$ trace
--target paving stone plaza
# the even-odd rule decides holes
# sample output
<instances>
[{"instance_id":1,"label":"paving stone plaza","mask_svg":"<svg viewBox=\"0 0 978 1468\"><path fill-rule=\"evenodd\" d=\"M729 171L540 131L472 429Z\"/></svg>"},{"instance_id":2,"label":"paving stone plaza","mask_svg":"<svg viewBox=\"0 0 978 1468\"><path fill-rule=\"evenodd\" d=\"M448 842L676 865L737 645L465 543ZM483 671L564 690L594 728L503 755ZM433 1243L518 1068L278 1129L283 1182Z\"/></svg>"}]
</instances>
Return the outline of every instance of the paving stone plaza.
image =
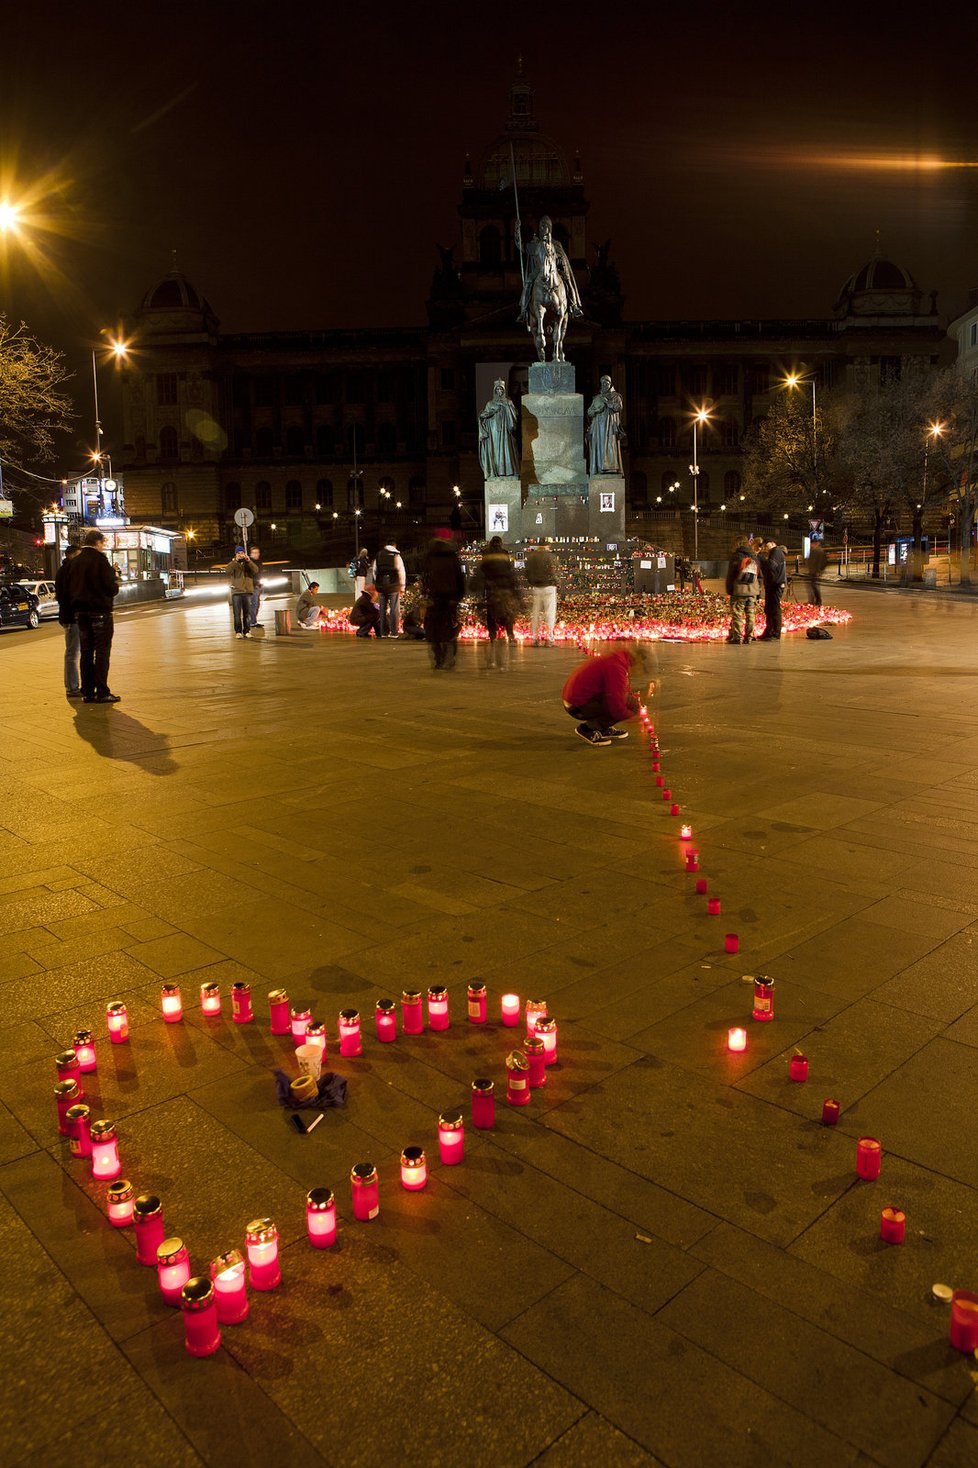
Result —
<instances>
[{"instance_id":1,"label":"paving stone plaza","mask_svg":"<svg viewBox=\"0 0 978 1468\"><path fill-rule=\"evenodd\" d=\"M636 731L621 747L590 749L574 738L559 692L576 654L522 647L506 673L483 673L469 645L454 674L432 674L424 647L315 635L233 641L225 606L173 605L119 615L111 671L118 707L86 707L63 699L60 629L3 634L0 791L0 1198L3 1463L285 1465L587 1468L608 1465L973 1468L978 1459L977 1362L948 1344L948 1305L933 1302L933 1284L978 1290L978 972L974 960L978 918L978 603L948 596L833 588L827 597L855 614L831 641L745 646L660 644L655 714L665 772L722 915L713 918L684 870L678 832ZM136 1264L132 1231L107 1224L104 1191L56 1132L54 1057L84 1025L97 1034L99 1064L86 1100L117 1124L124 1177L162 1198L167 1232L184 1238L197 1273L265 1214L279 1227L283 1278L204 1360L186 1354L181 1313L162 1304L154 1271ZM348 1079L348 1101L306 1137L289 1130L271 1073L295 1067L291 1041L270 1036L265 993L281 985L327 1023L330 1066ZM559 1062L522 1110L505 1105L505 1057L519 1033L499 1025L499 995L546 998L559 1024ZM440 982L449 986L452 1027L380 1046L372 1030L375 1001ZM307 1245L305 1192L332 1187L341 1222L332 1250ZM380 1170L380 1217L353 1222L348 1175L363 1160ZM465 1163L439 1165L436 1116L455 1105L466 1111ZM494 1131L469 1126L469 1085L490 1075L499 1093ZM399 1188L398 1156L409 1143L426 1148L431 1176L424 1193ZM336 1056L336 1015L347 1006L364 1016L363 1056ZM752 1024L750 973L776 977L776 1021ZM489 1025L466 1023L465 986L475 976L489 987ZM882 1141L880 1180L855 1178L856 1139ZM129 1044L108 1045L104 1006L116 998L129 1007ZM231 1023L230 985L251 981L256 1023ZM880 1211L889 1204L906 1212L906 1242L880 1241ZM160 987L181 986L184 1021L161 1022ZM199 987L220 983L223 1017L201 1017ZM810 1059L807 1083L787 1078L796 1049ZM746 1053L727 1052L728 1027L747 1028ZM836 1128L819 1124L825 1097L842 1104Z\"/></svg>"}]
</instances>

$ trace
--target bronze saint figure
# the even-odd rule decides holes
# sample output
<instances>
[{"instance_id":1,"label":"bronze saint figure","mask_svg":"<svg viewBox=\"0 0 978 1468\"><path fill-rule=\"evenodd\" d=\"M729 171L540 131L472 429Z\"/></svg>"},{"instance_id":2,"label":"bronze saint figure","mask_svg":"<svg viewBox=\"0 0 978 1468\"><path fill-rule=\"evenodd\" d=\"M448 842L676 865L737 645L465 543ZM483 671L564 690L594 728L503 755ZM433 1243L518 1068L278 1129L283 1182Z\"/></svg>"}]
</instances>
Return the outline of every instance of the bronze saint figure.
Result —
<instances>
[{"instance_id":1,"label":"bronze saint figure","mask_svg":"<svg viewBox=\"0 0 978 1468\"><path fill-rule=\"evenodd\" d=\"M621 445L624 435L620 422L623 405L622 397L613 387L611 378L607 375L600 377L600 387L588 410L589 425L587 431L589 450L589 475L614 474L622 475L623 471L621 452Z\"/></svg>"},{"instance_id":2,"label":"bronze saint figure","mask_svg":"<svg viewBox=\"0 0 978 1468\"><path fill-rule=\"evenodd\" d=\"M486 478L514 477L519 475L519 463L515 441L517 418L515 405L507 394L506 385L502 378L494 382L493 396L479 414L479 454L481 467Z\"/></svg>"}]
</instances>

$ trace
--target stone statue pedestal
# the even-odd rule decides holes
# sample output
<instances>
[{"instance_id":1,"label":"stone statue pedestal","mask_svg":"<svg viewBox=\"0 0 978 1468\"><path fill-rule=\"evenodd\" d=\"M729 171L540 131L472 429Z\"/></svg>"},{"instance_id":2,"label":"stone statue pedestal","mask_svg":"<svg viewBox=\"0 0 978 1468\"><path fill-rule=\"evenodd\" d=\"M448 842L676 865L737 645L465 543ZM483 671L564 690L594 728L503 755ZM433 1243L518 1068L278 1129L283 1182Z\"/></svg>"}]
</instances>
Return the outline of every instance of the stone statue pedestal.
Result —
<instances>
[{"instance_id":1,"label":"stone statue pedestal","mask_svg":"<svg viewBox=\"0 0 978 1468\"><path fill-rule=\"evenodd\" d=\"M568 496L587 500L587 476L584 455L584 398L575 391L575 374L573 364L566 362L534 362L529 367L529 392L522 398L522 449L521 480L526 500Z\"/></svg>"},{"instance_id":2,"label":"stone statue pedestal","mask_svg":"<svg viewBox=\"0 0 978 1468\"><path fill-rule=\"evenodd\" d=\"M501 478L494 477L485 479L485 536L487 540L498 534L504 542L511 543L524 538L521 481L517 476Z\"/></svg>"},{"instance_id":3,"label":"stone statue pedestal","mask_svg":"<svg viewBox=\"0 0 978 1468\"><path fill-rule=\"evenodd\" d=\"M539 496L528 498L523 508L524 540L545 536L550 539L583 538L589 536L587 501L576 494Z\"/></svg>"},{"instance_id":4,"label":"stone statue pedestal","mask_svg":"<svg viewBox=\"0 0 978 1468\"><path fill-rule=\"evenodd\" d=\"M592 475L588 482L588 535L598 538L603 544L619 544L625 540L625 479L621 474Z\"/></svg>"}]
</instances>

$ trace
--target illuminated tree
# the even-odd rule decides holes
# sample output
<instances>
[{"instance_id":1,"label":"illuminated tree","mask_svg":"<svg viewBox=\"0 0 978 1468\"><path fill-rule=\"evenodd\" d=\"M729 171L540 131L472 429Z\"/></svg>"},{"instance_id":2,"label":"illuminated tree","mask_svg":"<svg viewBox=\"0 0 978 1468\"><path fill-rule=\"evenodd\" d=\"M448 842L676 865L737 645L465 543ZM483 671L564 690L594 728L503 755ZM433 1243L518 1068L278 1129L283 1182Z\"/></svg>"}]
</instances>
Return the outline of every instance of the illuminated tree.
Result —
<instances>
[{"instance_id":1,"label":"illuminated tree","mask_svg":"<svg viewBox=\"0 0 978 1468\"><path fill-rule=\"evenodd\" d=\"M960 578L963 585L971 584L974 572L973 530L978 503L978 382L973 371L956 364L937 375L928 401L932 423L941 425L941 433L933 436L928 454L930 465L937 465L940 477L934 489L951 494L960 559Z\"/></svg>"},{"instance_id":2,"label":"illuminated tree","mask_svg":"<svg viewBox=\"0 0 978 1468\"><path fill-rule=\"evenodd\" d=\"M72 375L65 367L63 355L55 349L38 341L23 322L14 329L0 313L0 463L20 465L46 463L54 457L55 434L67 431L73 414L69 396L62 390Z\"/></svg>"},{"instance_id":3,"label":"illuminated tree","mask_svg":"<svg viewBox=\"0 0 978 1468\"><path fill-rule=\"evenodd\" d=\"M758 507L800 512L823 511L832 504L831 493L835 478L835 431L832 414L813 407L807 394L786 392L775 399L767 416L753 427L745 439L743 467L744 491Z\"/></svg>"}]
</instances>

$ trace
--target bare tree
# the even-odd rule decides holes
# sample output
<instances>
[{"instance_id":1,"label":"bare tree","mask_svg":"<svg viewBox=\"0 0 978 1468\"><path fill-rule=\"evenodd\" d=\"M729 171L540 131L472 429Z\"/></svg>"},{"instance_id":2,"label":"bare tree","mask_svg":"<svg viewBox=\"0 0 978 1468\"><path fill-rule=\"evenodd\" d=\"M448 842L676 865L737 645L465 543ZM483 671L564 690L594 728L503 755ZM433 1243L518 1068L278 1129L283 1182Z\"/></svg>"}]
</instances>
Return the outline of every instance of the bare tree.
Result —
<instances>
[{"instance_id":1,"label":"bare tree","mask_svg":"<svg viewBox=\"0 0 978 1468\"><path fill-rule=\"evenodd\" d=\"M37 340L22 321L15 329L0 313L0 459L24 465L50 462L54 457L55 435L68 430L73 414L71 399L62 389L72 376L65 366L63 354Z\"/></svg>"}]
</instances>

